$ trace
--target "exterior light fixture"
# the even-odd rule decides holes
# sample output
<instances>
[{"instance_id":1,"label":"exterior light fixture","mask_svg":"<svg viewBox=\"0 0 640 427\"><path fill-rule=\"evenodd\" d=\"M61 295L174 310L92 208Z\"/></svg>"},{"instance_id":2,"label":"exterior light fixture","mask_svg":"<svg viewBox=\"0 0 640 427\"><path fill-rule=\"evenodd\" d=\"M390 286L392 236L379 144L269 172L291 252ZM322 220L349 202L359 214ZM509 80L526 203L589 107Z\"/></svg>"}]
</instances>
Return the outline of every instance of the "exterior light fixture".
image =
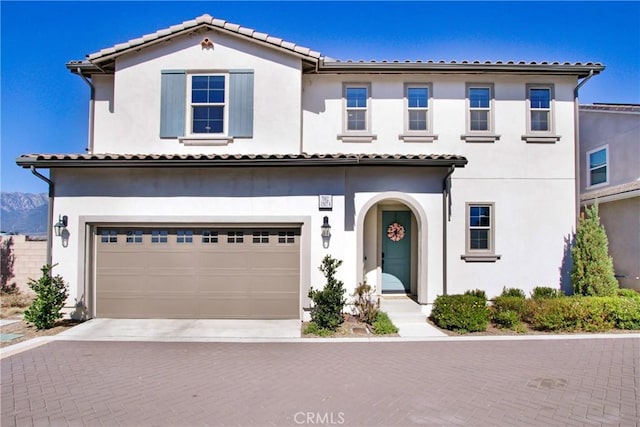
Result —
<instances>
[{"instance_id":1,"label":"exterior light fixture","mask_svg":"<svg viewBox=\"0 0 640 427\"><path fill-rule=\"evenodd\" d=\"M59 218L58 222L54 225L54 230L55 234L57 237L61 237L63 235L63 231L66 231L66 228L68 224L68 217L65 215L60 215Z\"/></svg>"},{"instance_id":2,"label":"exterior light fixture","mask_svg":"<svg viewBox=\"0 0 640 427\"><path fill-rule=\"evenodd\" d=\"M330 241L331 237L331 227L329 223L329 219L326 215L323 219L323 223L321 227L321 232L323 248L327 249L329 246Z\"/></svg>"}]
</instances>

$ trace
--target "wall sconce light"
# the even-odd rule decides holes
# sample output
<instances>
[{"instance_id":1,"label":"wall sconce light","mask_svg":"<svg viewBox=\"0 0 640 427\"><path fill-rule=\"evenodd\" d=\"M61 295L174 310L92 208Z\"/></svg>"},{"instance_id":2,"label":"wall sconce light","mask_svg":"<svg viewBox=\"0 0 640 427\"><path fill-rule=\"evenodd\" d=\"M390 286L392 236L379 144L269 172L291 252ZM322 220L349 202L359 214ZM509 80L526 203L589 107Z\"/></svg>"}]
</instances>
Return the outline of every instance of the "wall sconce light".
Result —
<instances>
[{"instance_id":1,"label":"wall sconce light","mask_svg":"<svg viewBox=\"0 0 640 427\"><path fill-rule=\"evenodd\" d=\"M66 228L68 224L68 217L65 215L61 215L59 216L59 220L54 226L54 231L56 236L58 237L62 236L63 232Z\"/></svg>"},{"instance_id":2,"label":"wall sconce light","mask_svg":"<svg viewBox=\"0 0 640 427\"><path fill-rule=\"evenodd\" d=\"M329 223L329 219L326 215L323 219L323 223L321 227L321 232L323 248L327 249L329 246L330 241L331 237L331 227Z\"/></svg>"}]
</instances>

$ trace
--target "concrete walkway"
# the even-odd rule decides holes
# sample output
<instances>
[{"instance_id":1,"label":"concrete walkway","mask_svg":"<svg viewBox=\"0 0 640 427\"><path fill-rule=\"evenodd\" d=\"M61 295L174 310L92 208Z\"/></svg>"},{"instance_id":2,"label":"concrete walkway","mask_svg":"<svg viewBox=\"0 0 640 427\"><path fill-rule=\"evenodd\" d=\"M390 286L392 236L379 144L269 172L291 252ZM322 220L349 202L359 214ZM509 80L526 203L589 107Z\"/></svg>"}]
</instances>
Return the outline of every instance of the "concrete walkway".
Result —
<instances>
[{"instance_id":1,"label":"concrete walkway","mask_svg":"<svg viewBox=\"0 0 640 427\"><path fill-rule=\"evenodd\" d=\"M399 335L404 338L446 337L447 335L431 325L426 320L426 315L423 311L423 307L409 297L403 295L401 296L386 296L381 299L381 309L387 313L392 321L399 329Z\"/></svg>"}]
</instances>

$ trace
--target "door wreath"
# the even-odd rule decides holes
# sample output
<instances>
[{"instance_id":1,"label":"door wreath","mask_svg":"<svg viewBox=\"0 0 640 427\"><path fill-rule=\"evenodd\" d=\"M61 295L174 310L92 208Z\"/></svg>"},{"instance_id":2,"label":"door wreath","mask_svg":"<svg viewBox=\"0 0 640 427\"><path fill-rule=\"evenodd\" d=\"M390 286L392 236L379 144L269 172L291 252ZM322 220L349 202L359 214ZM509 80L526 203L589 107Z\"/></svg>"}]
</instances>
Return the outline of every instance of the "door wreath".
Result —
<instances>
[{"instance_id":1,"label":"door wreath","mask_svg":"<svg viewBox=\"0 0 640 427\"><path fill-rule=\"evenodd\" d=\"M393 222L395 223L390 224L387 230L387 237L394 242L397 242L401 240L405 237L405 229L402 225L397 222Z\"/></svg>"}]
</instances>

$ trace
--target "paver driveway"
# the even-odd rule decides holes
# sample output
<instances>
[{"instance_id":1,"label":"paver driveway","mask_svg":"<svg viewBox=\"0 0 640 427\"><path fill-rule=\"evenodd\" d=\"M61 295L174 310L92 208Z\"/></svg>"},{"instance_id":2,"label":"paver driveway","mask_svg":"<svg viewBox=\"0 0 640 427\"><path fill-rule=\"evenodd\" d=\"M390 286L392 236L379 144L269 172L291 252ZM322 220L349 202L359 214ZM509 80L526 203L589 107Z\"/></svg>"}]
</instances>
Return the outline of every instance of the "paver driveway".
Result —
<instances>
[{"instance_id":1,"label":"paver driveway","mask_svg":"<svg viewBox=\"0 0 640 427\"><path fill-rule=\"evenodd\" d=\"M640 414L640 340L636 337L606 339L438 341L375 343L326 343L304 342L278 343L193 343L57 341L2 359L2 426L23 425L297 425L458 425L539 426L562 425L637 425Z\"/></svg>"}]
</instances>

